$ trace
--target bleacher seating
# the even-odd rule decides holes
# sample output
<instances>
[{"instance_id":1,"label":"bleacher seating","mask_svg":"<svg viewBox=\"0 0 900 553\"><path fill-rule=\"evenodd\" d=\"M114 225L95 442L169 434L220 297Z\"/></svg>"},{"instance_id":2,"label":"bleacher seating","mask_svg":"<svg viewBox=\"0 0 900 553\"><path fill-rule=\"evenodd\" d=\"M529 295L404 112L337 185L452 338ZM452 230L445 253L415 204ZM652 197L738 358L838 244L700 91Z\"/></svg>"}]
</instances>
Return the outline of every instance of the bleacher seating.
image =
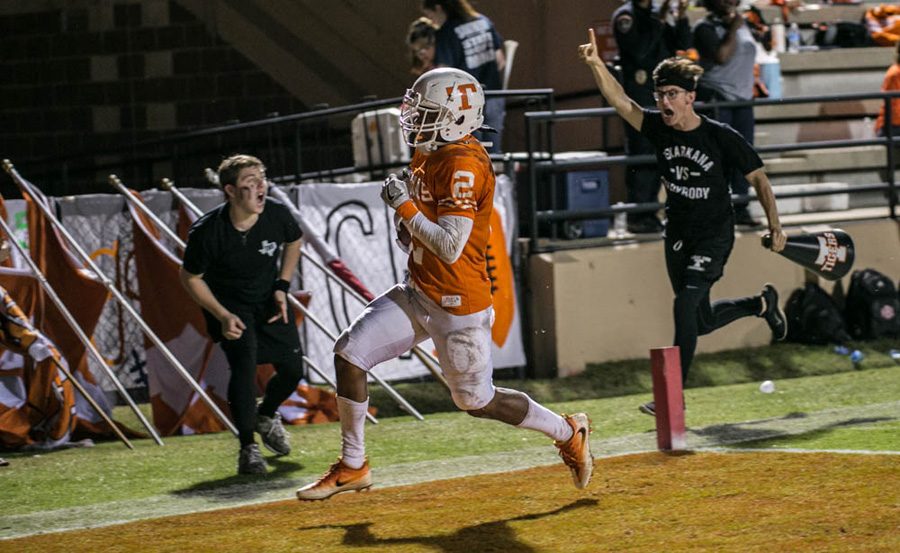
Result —
<instances>
[{"instance_id":1,"label":"bleacher seating","mask_svg":"<svg viewBox=\"0 0 900 553\"><path fill-rule=\"evenodd\" d=\"M895 50L890 47L804 49L800 52L779 54L782 77L782 94L784 98L878 92L886 69L894 62ZM813 141L863 139L874 137L874 122L882 102L878 100L856 100L843 102L756 106L754 110L757 122L755 140L757 146L800 143ZM883 181L886 158L885 147L877 146L854 146L825 150L807 150L765 155L767 171L778 192L844 187L854 184L871 184ZM881 192L808 198L803 201L787 200L788 210L795 213L823 212L862 208L885 204ZM819 22L860 21L868 5L818 5L808 4L792 13L793 20L804 26ZM769 22L779 13L779 8L758 5ZM804 31L804 44L812 44L814 31L806 27Z\"/></svg>"}]
</instances>

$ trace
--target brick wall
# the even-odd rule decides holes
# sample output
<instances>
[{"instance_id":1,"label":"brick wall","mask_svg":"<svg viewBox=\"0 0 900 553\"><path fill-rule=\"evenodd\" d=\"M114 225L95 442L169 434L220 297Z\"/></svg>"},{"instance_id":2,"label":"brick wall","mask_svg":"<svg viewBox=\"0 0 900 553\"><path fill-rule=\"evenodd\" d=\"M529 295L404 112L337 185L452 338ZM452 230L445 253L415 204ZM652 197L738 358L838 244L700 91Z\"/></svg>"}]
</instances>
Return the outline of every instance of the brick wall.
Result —
<instances>
[{"instance_id":1,"label":"brick wall","mask_svg":"<svg viewBox=\"0 0 900 553\"><path fill-rule=\"evenodd\" d=\"M100 152L169 134L229 122L259 119L275 112L285 114L303 111L305 106L176 3L165 0L103 2L77 1L43 3L57 8L31 13L27 2L16 8L3 7L0 18L0 156L11 159L26 177L43 172L51 176L61 163L53 163L63 156L85 152ZM62 193L77 193L103 188L106 174L75 176ZM153 178L170 175L171 166L162 161L153 167Z\"/></svg>"}]
</instances>

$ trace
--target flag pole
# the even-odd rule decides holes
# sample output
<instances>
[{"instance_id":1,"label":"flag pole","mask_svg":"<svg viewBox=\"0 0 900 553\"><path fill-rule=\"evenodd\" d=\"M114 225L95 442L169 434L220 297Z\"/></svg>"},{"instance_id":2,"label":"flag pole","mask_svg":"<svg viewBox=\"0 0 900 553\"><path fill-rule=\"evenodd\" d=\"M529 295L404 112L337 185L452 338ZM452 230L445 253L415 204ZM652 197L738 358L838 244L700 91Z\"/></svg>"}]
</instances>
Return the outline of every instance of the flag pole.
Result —
<instances>
[{"instance_id":1,"label":"flag pole","mask_svg":"<svg viewBox=\"0 0 900 553\"><path fill-rule=\"evenodd\" d=\"M29 267L46 294L57 308L78 338L101 368L110 379L119 394L126 402L143 426L147 429L151 436L158 445L164 445L157 431L145 417L89 338L81 328L74 317L62 301L32 258L18 243L8 223L0 217L0 225L5 233L10 237L10 241L17 250L21 257ZM9 161L4 160L4 168Z\"/></svg>"},{"instance_id":2,"label":"flag pole","mask_svg":"<svg viewBox=\"0 0 900 553\"><path fill-rule=\"evenodd\" d=\"M110 175L109 180L110 184L124 195L129 203L139 210L145 215L177 245L183 252L186 248L186 244L179 236L142 202L138 198L135 193L127 188L116 175ZM305 354L301 359L327 383L336 391L336 386ZM299 300L290 294L286 294L293 306L295 301L299 306ZM372 422L377 424L377 420L367 413L367 416Z\"/></svg>"},{"instance_id":3,"label":"flag pole","mask_svg":"<svg viewBox=\"0 0 900 553\"><path fill-rule=\"evenodd\" d=\"M73 385L81 394L84 398L100 416L112 429L117 436L129 449L134 450L134 446L122 432L118 426L105 412L97 403L95 400L69 370L65 368L64 364L52 355L51 358L58 369L71 381Z\"/></svg>"},{"instance_id":4,"label":"flag pole","mask_svg":"<svg viewBox=\"0 0 900 553\"><path fill-rule=\"evenodd\" d=\"M83 261L97 276L124 310L128 312L139 326L147 338L151 340L170 364L196 392L212 411L235 436L237 436L237 430L231 421L212 400L165 345L140 316L134 308L58 220L42 201L34 201ZM8 171L17 183L33 196L32 185L23 179L9 162Z\"/></svg>"}]
</instances>

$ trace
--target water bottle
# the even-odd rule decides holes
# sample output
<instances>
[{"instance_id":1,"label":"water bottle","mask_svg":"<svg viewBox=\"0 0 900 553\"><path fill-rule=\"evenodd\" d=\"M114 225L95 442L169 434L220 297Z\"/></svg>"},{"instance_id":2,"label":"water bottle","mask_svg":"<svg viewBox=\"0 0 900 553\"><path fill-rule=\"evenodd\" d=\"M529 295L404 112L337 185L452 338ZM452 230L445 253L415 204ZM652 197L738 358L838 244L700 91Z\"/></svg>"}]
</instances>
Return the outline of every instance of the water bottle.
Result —
<instances>
[{"instance_id":1,"label":"water bottle","mask_svg":"<svg viewBox=\"0 0 900 553\"><path fill-rule=\"evenodd\" d=\"M788 52L794 53L799 52L801 43L801 37L799 28L798 24L795 22L790 24L790 28L787 34Z\"/></svg>"},{"instance_id":2,"label":"water bottle","mask_svg":"<svg viewBox=\"0 0 900 553\"><path fill-rule=\"evenodd\" d=\"M776 17L771 27L772 46L775 51L779 53L784 53L786 49L785 31L785 27L780 18Z\"/></svg>"}]
</instances>

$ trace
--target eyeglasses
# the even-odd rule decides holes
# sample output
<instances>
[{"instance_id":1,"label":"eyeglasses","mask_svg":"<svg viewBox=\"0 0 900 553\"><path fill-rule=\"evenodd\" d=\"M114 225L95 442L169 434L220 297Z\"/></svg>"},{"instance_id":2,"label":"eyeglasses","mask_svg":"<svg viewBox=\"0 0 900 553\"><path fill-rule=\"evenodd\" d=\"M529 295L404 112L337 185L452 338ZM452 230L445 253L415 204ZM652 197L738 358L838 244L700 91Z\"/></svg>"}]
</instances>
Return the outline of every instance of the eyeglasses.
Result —
<instances>
[{"instance_id":1,"label":"eyeglasses","mask_svg":"<svg viewBox=\"0 0 900 553\"><path fill-rule=\"evenodd\" d=\"M689 91L682 89L669 89L667 90L660 90L654 91L653 96L654 100L658 102L664 97L671 102L675 100L680 95Z\"/></svg>"}]
</instances>

